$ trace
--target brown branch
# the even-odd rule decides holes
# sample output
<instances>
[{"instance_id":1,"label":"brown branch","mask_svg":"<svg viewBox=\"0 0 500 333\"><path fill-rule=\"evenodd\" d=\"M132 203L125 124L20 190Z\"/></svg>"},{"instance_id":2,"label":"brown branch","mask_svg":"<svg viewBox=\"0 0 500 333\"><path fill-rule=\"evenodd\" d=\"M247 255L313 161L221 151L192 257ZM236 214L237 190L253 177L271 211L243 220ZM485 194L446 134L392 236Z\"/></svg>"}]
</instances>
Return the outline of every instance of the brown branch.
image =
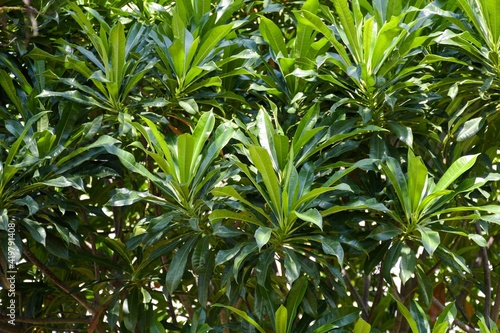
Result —
<instances>
[{"instance_id":1,"label":"brown branch","mask_svg":"<svg viewBox=\"0 0 500 333\"><path fill-rule=\"evenodd\" d=\"M72 297L87 310L94 315L96 312L96 310L85 298L78 294L72 292L70 288L51 271L29 250L27 246L23 246L23 254L44 274L56 285L62 290L64 291Z\"/></svg>"},{"instance_id":2,"label":"brown branch","mask_svg":"<svg viewBox=\"0 0 500 333\"><path fill-rule=\"evenodd\" d=\"M500 281L498 281L496 291L496 295L494 304L491 317L493 321L493 322L497 323L499 318L500 312Z\"/></svg>"},{"instance_id":3,"label":"brown branch","mask_svg":"<svg viewBox=\"0 0 500 333\"><path fill-rule=\"evenodd\" d=\"M368 318L369 314L367 305L366 305L356 289L353 285L350 278L344 268L343 267L341 272L344 279L349 289L353 295L356 300L356 301L362 308L362 314L365 319Z\"/></svg>"}]
</instances>

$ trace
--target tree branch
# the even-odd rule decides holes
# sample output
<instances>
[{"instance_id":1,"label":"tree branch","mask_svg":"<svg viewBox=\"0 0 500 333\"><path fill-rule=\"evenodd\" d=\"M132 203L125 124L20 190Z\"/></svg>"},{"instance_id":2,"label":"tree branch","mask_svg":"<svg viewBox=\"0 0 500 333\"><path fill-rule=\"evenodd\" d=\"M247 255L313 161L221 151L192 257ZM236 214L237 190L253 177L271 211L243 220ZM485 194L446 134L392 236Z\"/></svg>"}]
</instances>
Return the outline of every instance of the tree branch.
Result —
<instances>
[{"instance_id":1,"label":"tree branch","mask_svg":"<svg viewBox=\"0 0 500 333\"><path fill-rule=\"evenodd\" d=\"M367 305L363 302L363 300L356 289L353 285L350 278L344 268L343 267L341 272L344 279L349 289L353 295L356 300L356 301L362 308L362 314L365 319L367 319L369 315L368 309Z\"/></svg>"},{"instance_id":2,"label":"tree branch","mask_svg":"<svg viewBox=\"0 0 500 333\"><path fill-rule=\"evenodd\" d=\"M44 274L55 284L61 289L67 293L72 297L87 310L94 315L96 313L96 309L84 298L80 295L72 292L70 288L51 271L29 250L27 246L23 246L23 254Z\"/></svg>"}]
</instances>

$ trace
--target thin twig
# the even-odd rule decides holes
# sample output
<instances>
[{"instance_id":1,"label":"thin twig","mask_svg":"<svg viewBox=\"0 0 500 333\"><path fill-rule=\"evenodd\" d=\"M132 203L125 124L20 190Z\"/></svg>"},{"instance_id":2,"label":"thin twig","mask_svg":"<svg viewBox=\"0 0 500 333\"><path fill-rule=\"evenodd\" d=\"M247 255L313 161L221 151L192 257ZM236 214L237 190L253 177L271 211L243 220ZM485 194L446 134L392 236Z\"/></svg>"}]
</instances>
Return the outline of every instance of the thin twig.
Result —
<instances>
[{"instance_id":1,"label":"thin twig","mask_svg":"<svg viewBox=\"0 0 500 333\"><path fill-rule=\"evenodd\" d=\"M350 278L344 268L342 268L342 275L349 289L355 298L357 303L362 307L362 314L365 319L368 318L369 314L367 305L363 302L363 300L356 289L353 285Z\"/></svg>"},{"instance_id":2,"label":"thin twig","mask_svg":"<svg viewBox=\"0 0 500 333\"><path fill-rule=\"evenodd\" d=\"M44 274L56 285L61 289L67 293L72 297L86 309L93 314L96 314L96 309L84 298L80 295L74 292L61 280L40 261L27 247L28 246L23 246L23 254Z\"/></svg>"}]
</instances>

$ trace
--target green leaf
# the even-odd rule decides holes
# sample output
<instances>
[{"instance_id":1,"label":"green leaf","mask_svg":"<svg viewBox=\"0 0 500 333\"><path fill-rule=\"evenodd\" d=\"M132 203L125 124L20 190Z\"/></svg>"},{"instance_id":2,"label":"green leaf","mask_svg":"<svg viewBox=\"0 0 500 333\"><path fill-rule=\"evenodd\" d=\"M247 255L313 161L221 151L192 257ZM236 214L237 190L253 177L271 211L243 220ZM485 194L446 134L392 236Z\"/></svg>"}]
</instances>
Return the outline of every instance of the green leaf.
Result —
<instances>
[{"instance_id":1,"label":"green leaf","mask_svg":"<svg viewBox=\"0 0 500 333\"><path fill-rule=\"evenodd\" d=\"M469 155L461 157L454 162L447 170L440 179L432 191L434 193L439 191L446 190L453 182L474 165L479 154L474 155Z\"/></svg>"},{"instance_id":2,"label":"green leaf","mask_svg":"<svg viewBox=\"0 0 500 333\"><path fill-rule=\"evenodd\" d=\"M268 42L272 50L276 56L280 53L284 57L288 57L288 52L286 46L284 37L279 27L271 20L261 15L260 19L261 21L259 25L259 29L265 41Z\"/></svg>"},{"instance_id":3,"label":"green leaf","mask_svg":"<svg viewBox=\"0 0 500 333\"><path fill-rule=\"evenodd\" d=\"M185 271L188 258L189 254L198 240L198 237L194 237L188 241L176 252L168 269L165 280L165 286L169 294L172 294L176 290L180 283Z\"/></svg>"},{"instance_id":4,"label":"green leaf","mask_svg":"<svg viewBox=\"0 0 500 333\"><path fill-rule=\"evenodd\" d=\"M111 58L113 82L121 85L124 78L125 65L126 49L126 39L124 29L124 27L120 22L112 28L110 32ZM116 96L118 96L118 89L116 92Z\"/></svg>"},{"instance_id":5,"label":"green leaf","mask_svg":"<svg viewBox=\"0 0 500 333\"><path fill-rule=\"evenodd\" d=\"M190 184L190 182L194 174L191 173L191 168L194 157L194 142L193 137L189 134L185 133L178 137L177 147L177 155L179 170L179 180L181 184L186 185Z\"/></svg>"},{"instance_id":6,"label":"green leaf","mask_svg":"<svg viewBox=\"0 0 500 333\"><path fill-rule=\"evenodd\" d=\"M420 225L417 225L417 228L420 233L422 237L422 242L427 252L432 256L435 250L436 250L440 243L440 237L438 232L434 231L427 227L424 227Z\"/></svg>"},{"instance_id":7,"label":"green leaf","mask_svg":"<svg viewBox=\"0 0 500 333\"><path fill-rule=\"evenodd\" d=\"M403 125L399 124L395 122L388 122L387 125L391 131L391 132L395 134L398 139L405 143L408 147L412 148L413 146L413 136L412 129Z\"/></svg>"},{"instance_id":8,"label":"green leaf","mask_svg":"<svg viewBox=\"0 0 500 333\"><path fill-rule=\"evenodd\" d=\"M418 327L418 326L414 318L408 309L400 302L396 300L398 309L399 311L407 321L413 333L420 333Z\"/></svg>"},{"instance_id":9,"label":"green leaf","mask_svg":"<svg viewBox=\"0 0 500 333\"><path fill-rule=\"evenodd\" d=\"M344 253L344 251L339 241L333 239L329 237L321 237L321 242L323 251L327 254L329 255L333 255L337 257L341 266L343 265Z\"/></svg>"},{"instance_id":10,"label":"green leaf","mask_svg":"<svg viewBox=\"0 0 500 333\"><path fill-rule=\"evenodd\" d=\"M276 312L275 317L275 321L276 333L287 333L287 329L288 315L287 308L282 305L280 305L280 306Z\"/></svg>"},{"instance_id":11,"label":"green leaf","mask_svg":"<svg viewBox=\"0 0 500 333\"><path fill-rule=\"evenodd\" d=\"M285 255L284 264L285 269L285 273L288 283L293 284L293 282L297 280L299 278L301 269L301 264L293 250L286 248L284 248Z\"/></svg>"},{"instance_id":12,"label":"green leaf","mask_svg":"<svg viewBox=\"0 0 500 333\"><path fill-rule=\"evenodd\" d=\"M39 210L39 206L38 204L31 196L27 195L24 198L18 199L13 200L12 202L19 205L24 205L28 207L29 215L33 215Z\"/></svg>"},{"instance_id":13,"label":"green leaf","mask_svg":"<svg viewBox=\"0 0 500 333\"><path fill-rule=\"evenodd\" d=\"M204 146L213 130L215 122L215 118L212 112L206 112L200 117L194 130L192 135L193 141L193 154L191 162L191 175L196 173L195 167L197 159L198 160Z\"/></svg>"},{"instance_id":14,"label":"green leaf","mask_svg":"<svg viewBox=\"0 0 500 333\"><path fill-rule=\"evenodd\" d=\"M488 244L484 237L478 234L467 234L468 238L474 241L478 246L483 247L488 247Z\"/></svg>"},{"instance_id":15,"label":"green leaf","mask_svg":"<svg viewBox=\"0 0 500 333\"><path fill-rule=\"evenodd\" d=\"M193 61L192 66L200 66L208 56L212 52L213 52L216 46L222 39L226 37L228 33L232 30L234 24L223 25L217 26L213 28L207 32L206 36L203 36L203 40L200 46L197 51L195 59Z\"/></svg>"},{"instance_id":16,"label":"green leaf","mask_svg":"<svg viewBox=\"0 0 500 333\"><path fill-rule=\"evenodd\" d=\"M222 264L230 260L236 256L244 245L243 243L239 243L234 247L230 249L224 250L219 250L217 253L215 260L215 265L217 266Z\"/></svg>"},{"instance_id":17,"label":"green leaf","mask_svg":"<svg viewBox=\"0 0 500 333\"><path fill-rule=\"evenodd\" d=\"M485 125L486 119L483 117L478 117L469 120L464 123L463 124L461 128L455 133L455 138L457 142L461 142L466 140L472 137L478 133L480 129Z\"/></svg>"},{"instance_id":18,"label":"green leaf","mask_svg":"<svg viewBox=\"0 0 500 333\"><path fill-rule=\"evenodd\" d=\"M286 307L288 311L288 323L286 327L288 328L288 332L292 331L294 321L295 321L298 308L302 301L307 290L308 282L307 277L303 276L295 281L292 286L288 294L286 301Z\"/></svg>"},{"instance_id":19,"label":"green leaf","mask_svg":"<svg viewBox=\"0 0 500 333\"><path fill-rule=\"evenodd\" d=\"M414 318L418 328L418 333L429 333L431 332L429 323L427 315L423 310L421 306L414 300L411 300L410 311L411 314L413 318Z\"/></svg>"},{"instance_id":20,"label":"green leaf","mask_svg":"<svg viewBox=\"0 0 500 333\"><path fill-rule=\"evenodd\" d=\"M317 209L313 208L301 213L294 211L297 216L297 217L304 221L312 223L319 227L322 231L323 227L323 220L321 214Z\"/></svg>"},{"instance_id":21,"label":"green leaf","mask_svg":"<svg viewBox=\"0 0 500 333\"><path fill-rule=\"evenodd\" d=\"M416 157L410 149L408 152L408 192L410 196L410 205L412 213L416 212L420 204L425 189L427 185L428 177L428 171L424 163L420 157Z\"/></svg>"},{"instance_id":22,"label":"green leaf","mask_svg":"<svg viewBox=\"0 0 500 333\"><path fill-rule=\"evenodd\" d=\"M410 196L408 192L408 186L406 178L402 170L400 165L397 160L389 156L386 161L386 165L382 164L382 168L388 179L390 184L393 186L408 221L410 216L411 211L410 204Z\"/></svg>"},{"instance_id":23,"label":"green leaf","mask_svg":"<svg viewBox=\"0 0 500 333\"><path fill-rule=\"evenodd\" d=\"M0 70L0 85L3 89L17 110L22 114L24 119L27 119L28 115L26 113L22 103L18 95L15 87L13 83L13 80L8 73L1 69Z\"/></svg>"},{"instance_id":24,"label":"green leaf","mask_svg":"<svg viewBox=\"0 0 500 333\"><path fill-rule=\"evenodd\" d=\"M263 246L267 244L271 236L272 229L266 227L260 226L255 232L254 237L255 235L256 242L258 246L259 252Z\"/></svg>"},{"instance_id":25,"label":"green leaf","mask_svg":"<svg viewBox=\"0 0 500 333\"><path fill-rule=\"evenodd\" d=\"M410 279L413 274L415 270L416 264L416 256L414 252L410 247L403 243L400 254L401 254L400 273L402 283L404 284Z\"/></svg>"},{"instance_id":26,"label":"green leaf","mask_svg":"<svg viewBox=\"0 0 500 333\"><path fill-rule=\"evenodd\" d=\"M47 235L45 230L41 224L35 221L25 218L22 221L22 223L26 228L35 241L45 246L46 244L46 239Z\"/></svg>"},{"instance_id":27,"label":"green leaf","mask_svg":"<svg viewBox=\"0 0 500 333\"><path fill-rule=\"evenodd\" d=\"M365 321L361 318L359 318L354 327L353 333L370 333L371 329L371 325Z\"/></svg>"},{"instance_id":28,"label":"green leaf","mask_svg":"<svg viewBox=\"0 0 500 333\"><path fill-rule=\"evenodd\" d=\"M257 146L249 146L250 157L252 162L260 173L268 193L270 201L269 204L274 211L277 217L281 216L280 215L282 204L281 200L280 185L276 174L272 166L273 165L270 157L268 153L264 148Z\"/></svg>"},{"instance_id":29,"label":"green leaf","mask_svg":"<svg viewBox=\"0 0 500 333\"><path fill-rule=\"evenodd\" d=\"M266 331L253 319L245 312L231 306L226 305L217 303L216 303L211 306L218 307L222 307L227 309L233 312L249 323L258 330L258 331L262 333L266 333Z\"/></svg>"},{"instance_id":30,"label":"green leaf","mask_svg":"<svg viewBox=\"0 0 500 333\"><path fill-rule=\"evenodd\" d=\"M347 38L347 45L357 62L361 63L363 59L361 55L363 51L360 46L357 34L357 30L354 21L353 14L349 8L349 4L347 0L338 0L333 2L334 6L339 17L344 32Z\"/></svg>"}]
</instances>

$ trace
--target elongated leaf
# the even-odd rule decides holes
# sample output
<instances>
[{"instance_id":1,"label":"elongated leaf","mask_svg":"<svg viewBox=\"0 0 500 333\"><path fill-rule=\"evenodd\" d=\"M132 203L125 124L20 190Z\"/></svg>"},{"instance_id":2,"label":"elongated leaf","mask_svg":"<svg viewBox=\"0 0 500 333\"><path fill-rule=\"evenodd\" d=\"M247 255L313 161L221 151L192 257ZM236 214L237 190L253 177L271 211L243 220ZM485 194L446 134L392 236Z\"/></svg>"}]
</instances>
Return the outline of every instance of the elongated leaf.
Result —
<instances>
[{"instance_id":1,"label":"elongated leaf","mask_svg":"<svg viewBox=\"0 0 500 333\"><path fill-rule=\"evenodd\" d=\"M0 70L0 85L3 89L20 114L22 114L24 119L26 120L28 116L24 108L18 95L15 87L13 83L13 80L8 73L1 69Z\"/></svg>"},{"instance_id":2,"label":"elongated leaf","mask_svg":"<svg viewBox=\"0 0 500 333\"><path fill-rule=\"evenodd\" d=\"M410 196L410 208L412 213L417 211L426 187L428 179L428 171L424 163L420 157L416 157L410 149L408 155L408 192Z\"/></svg>"},{"instance_id":3,"label":"elongated leaf","mask_svg":"<svg viewBox=\"0 0 500 333\"><path fill-rule=\"evenodd\" d=\"M178 149L177 154L178 154L177 159L179 167L179 181L183 184L188 185L194 174L191 173L191 164L194 158L194 141L191 135L186 133L178 137L177 148Z\"/></svg>"},{"instance_id":4,"label":"elongated leaf","mask_svg":"<svg viewBox=\"0 0 500 333\"><path fill-rule=\"evenodd\" d=\"M292 249L284 248L285 255L284 264L285 269L285 273L288 283L292 284L299 278L301 269L302 266L295 253Z\"/></svg>"},{"instance_id":5,"label":"elongated leaf","mask_svg":"<svg viewBox=\"0 0 500 333\"><path fill-rule=\"evenodd\" d=\"M193 61L192 66L198 66L202 65L204 61L208 56L212 52L213 52L216 46L222 39L226 37L228 33L232 30L233 26L231 23L226 25L222 25L215 27L209 31L203 38L203 40L200 46L197 51L196 56Z\"/></svg>"},{"instance_id":6,"label":"elongated leaf","mask_svg":"<svg viewBox=\"0 0 500 333\"><path fill-rule=\"evenodd\" d=\"M371 325L365 321L361 318L359 318L354 327L353 333L370 333L371 329Z\"/></svg>"},{"instance_id":7,"label":"elongated leaf","mask_svg":"<svg viewBox=\"0 0 500 333\"><path fill-rule=\"evenodd\" d=\"M265 227L260 226L257 230L256 230L254 235L255 237L256 242L258 246L259 252L263 246L267 244L271 236L272 229Z\"/></svg>"},{"instance_id":8,"label":"elongated leaf","mask_svg":"<svg viewBox=\"0 0 500 333\"><path fill-rule=\"evenodd\" d=\"M412 129L403 125L399 124L395 122L388 122L387 125L391 131L393 133L403 142L411 148L413 147L413 136Z\"/></svg>"},{"instance_id":9,"label":"elongated leaf","mask_svg":"<svg viewBox=\"0 0 500 333\"><path fill-rule=\"evenodd\" d=\"M363 51L360 46L359 42L352 12L349 8L349 4L347 0L338 0L333 2L334 6L339 17L345 34L347 38L347 46L351 51L354 57L359 64L363 60L362 53Z\"/></svg>"},{"instance_id":10,"label":"elongated leaf","mask_svg":"<svg viewBox=\"0 0 500 333\"><path fill-rule=\"evenodd\" d=\"M281 201L280 184L273 168L271 159L268 153L264 148L257 146L250 146L249 148L250 156L251 160L261 175L270 199L269 205L274 211L278 218L280 215L282 205Z\"/></svg>"},{"instance_id":11,"label":"elongated leaf","mask_svg":"<svg viewBox=\"0 0 500 333\"><path fill-rule=\"evenodd\" d=\"M317 209L313 208L302 213L296 212L294 213L298 216L297 217L304 221L312 223L316 225L322 230L323 228L323 221L322 217L320 213Z\"/></svg>"},{"instance_id":12,"label":"elongated leaf","mask_svg":"<svg viewBox=\"0 0 500 333\"><path fill-rule=\"evenodd\" d=\"M474 165L478 156L478 154L474 155L470 155L464 156L456 160L449 168L441 178L434 188L432 192L433 193L447 189L453 182Z\"/></svg>"},{"instance_id":13,"label":"elongated leaf","mask_svg":"<svg viewBox=\"0 0 500 333\"><path fill-rule=\"evenodd\" d=\"M188 258L191 251L198 240L198 237L194 237L185 243L175 254L170 265L166 275L165 282L165 286L169 294L172 294L177 288L180 283L185 271Z\"/></svg>"},{"instance_id":14,"label":"elongated leaf","mask_svg":"<svg viewBox=\"0 0 500 333\"><path fill-rule=\"evenodd\" d=\"M418 230L420 233L422 237L422 242L427 252L432 256L435 250L436 250L440 243L440 238L439 233L428 228L423 226L417 225Z\"/></svg>"},{"instance_id":15,"label":"elongated leaf","mask_svg":"<svg viewBox=\"0 0 500 333\"><path fill-rule=\"evenodd\" d=\"M288 53L285 42L284 37L279 27L271 20L267 18L262 16L259 28L263 38L268 42L271 48L276 56L281 53L283 57L287 57Z\"/></svg>"},{"instance_id":16,"label":"elongated leaf","mask_svg":"<svg viewBox=\"0 0 500 333\"><path fill-rule=\"evenodd\" d=\"M386 165L382 165L383 170L394 189L402 207L408 220L411 212L410 205L410 196L408 192L408 187L406 178L402 170L400 165L397 160L389 156L386 161Z\"/></svg>"},{"instance_id":17,"label":"elongated leaf","mask_svg":"<svg viewBox=\"0 0 500 333\"><path fill-rule=\"evenodd\" d=\"M478 133L480 129L484 126L485 122L485 118L481 117L477 117L469 120L464 123L462 128L456 132L455 137L455 139L459 142L464 141L472 137Z\"/></svg>"},{"instance_id":18,"label":"elongated leaf","mask_svg":"<svg viewBox=\"0 0 500 333\"><path fill-rule=\"evenodd\" d=\"M407 321L413 333L420 333L418 327L417 323L412 315L408 309L400 302L396 300L399 312L400 312Z\"/></svg>"},{"instance_id":19,"label":"elongated leaf","mask_svg":"<svg viewBox=\"0 0 500 333\"><path fill-rule=\"evenodd\" d=\"M113 82L116 83L121 84L124 78L126 50L126 39L124 29L124 27L120 22L111 29L109 38L110 38L111 51L112 71ZM118 91L116 91L116 96L118 95Z\"/></svg>"},{"instance_id":20,"label":"elongated leaf","mask_svg":"<svg viewBox=\"0 0 500 333\"><path fill-rule=\"evenodd\" d=\"M296 318L297 311L302 301L307 290L308 282L307 278L304 276L296 280L293 284L287 297L286 302L286 307L288 311L288 321L287 328L288 328L287 332L292 332L293 324Z\"/></svg>"},{"instance_id":21,"label":"elongated leaf","mask_svg":"<svg viewBox=\"0 0 500 333\"><path fill-rule=\"evenodd\" d=\"M280 306L276 312L275 317L275 325L276 333L287 333L288 312L286 306L285 308L282 304Z\"/></svg>"},{"instance_id":22,"label":"elongated leaf","mask_svg":"<svg viewBox=\"0 0 500 333\"><path fill-rule=\"evenodd\" d=\"M226 305L217 303L216 303L211 306L218 307L222 307L227 309L233 312L249 323L253 326L260 332L262 333L266 333L266 331L253 319L245 312L231 306Z\"/></svg>"}]
</instances>

